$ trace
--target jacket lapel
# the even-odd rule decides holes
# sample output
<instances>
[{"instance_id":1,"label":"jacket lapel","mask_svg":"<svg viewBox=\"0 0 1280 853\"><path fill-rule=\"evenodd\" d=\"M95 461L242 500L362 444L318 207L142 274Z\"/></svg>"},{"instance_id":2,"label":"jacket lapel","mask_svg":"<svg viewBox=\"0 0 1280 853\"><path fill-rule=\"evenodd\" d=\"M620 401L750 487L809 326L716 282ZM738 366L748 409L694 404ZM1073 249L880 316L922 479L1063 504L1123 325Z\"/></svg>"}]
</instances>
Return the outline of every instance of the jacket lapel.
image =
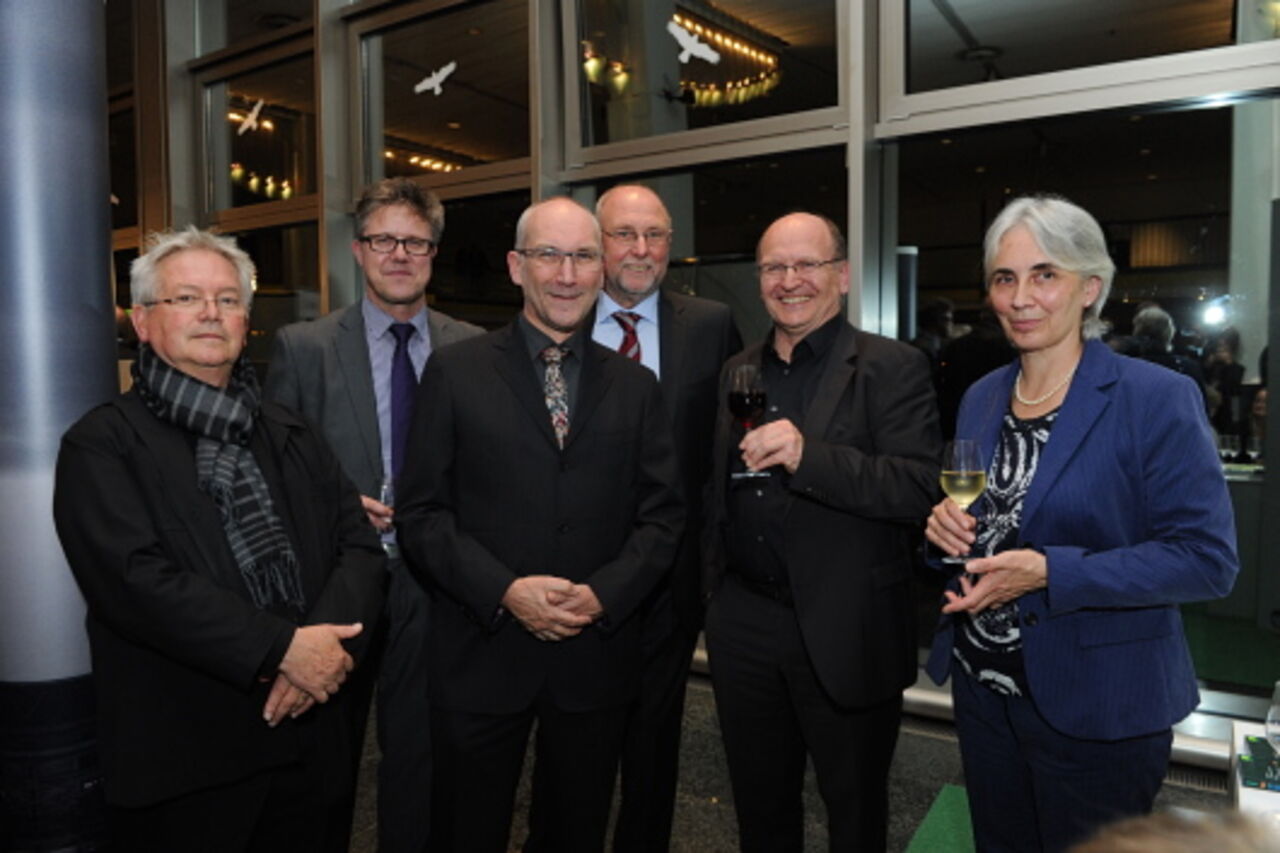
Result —
<instances>
[{"instance_id":1,"label":"jacket lapel","mask_svg":"<svg viewBox=\"0 0 1280 853\"><path fill-rule=\"evenodd\" d=\"M558 447L542 388L538 385L535 371L529 359L524 339L519 332L517 323L513 322L504 329L504 333L495 338L495 368L514 396L525 409L547 441L554 447ZM570 411L570 435L573 435L573 413Z\"/></svg>"},{"instance_id":2,"label":"jacket lapel","mask_svg":"<svg viewBox=\"0 0 1280 853\"><path fill-rule=\"evenodd\" d=\"M810 408L805 414L803 432L815 435L825 435L835 414L836 407L856 372L857 346L855 329L846 322L840 328Z\"/></svg>"},{"instance_id":3,"label":"jacket lapel","mask_svg":"<svg viewBox=\"0 0 1280 853\"><path fill-rule=\"evenodd\" d=\"M674 407L678 398L678 381L684 374L683 367L686 356L685 350L687 343L686 319L683 308L675 304L666 293L660 293L658 307L659 323L659 348L660 384L668 410L668 414L674 422Z\"/></svg>"},{"instance_id":4,"label":"jacket lapel","mask_svg":"<svg viewBox=\"0 0 1280 853\"><path fill-rule=\"evenodd\" d=\"M606 372L605 363L609 351L587 337L585 344L585 356L579 378L575 404L569 411L569 431L566 441L566 449L572 446L578 436L584 432L586 425L602 400L611 382L611 375Z\"/></svg>"},{"instance_id":5,"label":"jacket lapel","mask_svg":"<svg viewBox=\"0 0 1280 853\"><path fill-rule=\"evenodd\" d=\"M360 302L345 310L339 322L340 332L333 340L336 358L349 399L351 416L355 419L358 433L371 470L378 473L379 478L384 477L376 398L373 386L372 371Z\"/></svg>"},{"instance_id":6,"label":"jacket lapel","mask_svg":"<svg viewBox=\"0 0 1280 853\"><path fill-rule=\"evenodd\" d=\"M1023 532L1027 531L1046 494L1063 472L1080 447L1095 423L1110 404L1110 394L1106 389L1116 381L1115 357L1100 341L1088 341L1075 376L1053 426L1033 480L1024 499L1021 526Z\"/></svg>"}]
</instances>

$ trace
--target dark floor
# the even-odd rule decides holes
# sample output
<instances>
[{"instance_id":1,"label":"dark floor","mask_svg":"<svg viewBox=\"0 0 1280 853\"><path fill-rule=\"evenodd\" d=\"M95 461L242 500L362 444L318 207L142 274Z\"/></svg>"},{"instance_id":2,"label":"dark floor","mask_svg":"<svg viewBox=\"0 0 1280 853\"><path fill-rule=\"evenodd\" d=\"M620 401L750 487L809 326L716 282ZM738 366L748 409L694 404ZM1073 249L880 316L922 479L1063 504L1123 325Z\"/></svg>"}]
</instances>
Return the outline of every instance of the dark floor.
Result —
<instances>
[{"instance_id":1,"label":"dark floor","mask_svg":"<svg viewBox=\"0 0 1280 853\"><path fill-rule=\"evenodd\" d=\"M671 850L675 853L726 853L737 849L737 832L710 684L705 678L694 675L689 684L682 748L682 767ZM959 756L953 732L948 725L910 717L903 724L890 779L889 850L903 852L944 784L962 784ZM1157 808L1222 809L1229 805L1224 775L1174 769L1157 800ZM371 853L376 849L375 778L377 751L371 735L364 755L351 853ZM826 850L825 816L810 776L806 794L806 851ZM518 796L514 819L512 851L518 850L526 827L529 763Z\"/></svg>"}]
</instances>

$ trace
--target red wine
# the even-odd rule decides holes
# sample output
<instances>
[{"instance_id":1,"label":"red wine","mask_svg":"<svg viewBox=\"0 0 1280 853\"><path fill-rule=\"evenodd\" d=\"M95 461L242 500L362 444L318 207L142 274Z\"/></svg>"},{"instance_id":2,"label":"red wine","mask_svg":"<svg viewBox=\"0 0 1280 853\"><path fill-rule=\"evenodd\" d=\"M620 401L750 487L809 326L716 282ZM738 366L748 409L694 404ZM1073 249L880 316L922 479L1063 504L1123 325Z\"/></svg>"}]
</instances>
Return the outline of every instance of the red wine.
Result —
<instances>
[{"instance_id":1,"label":"red wine","mask_svg":"<svg viewBox=\"0 0 1280 853\"><path fill-rule=\"evenodd\" d=\"M757 420L764 412L767 400L766 393L762 391L731 391L728 395L728 407L731 414L748 430L752 429Z\"/></svg>"}]
</instances>

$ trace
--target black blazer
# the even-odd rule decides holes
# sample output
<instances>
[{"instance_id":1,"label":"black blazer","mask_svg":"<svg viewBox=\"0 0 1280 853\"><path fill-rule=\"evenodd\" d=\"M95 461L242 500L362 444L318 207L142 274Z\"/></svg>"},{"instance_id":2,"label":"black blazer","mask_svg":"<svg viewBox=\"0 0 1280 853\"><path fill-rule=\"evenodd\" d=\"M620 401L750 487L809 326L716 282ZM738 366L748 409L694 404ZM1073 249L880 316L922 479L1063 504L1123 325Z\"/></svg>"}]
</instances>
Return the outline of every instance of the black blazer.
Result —
<instances>
[{"instance_id":1,"label":"black blazer","mask_svg":"<svg viewBox=\"0 0 1280 853\"><path fill-rule=\"evenodd\" d=\"M672 432L686 507L686 525L669 580L655 588L655 596L670 597L676 619L689 635L695 635L702 627L704 609L702 592L701 541L704 491L711 471L711 447L717 411L718 376L725 361L742 348L742 340L727 305L716 301L663 290L658 300L660 385Z\"/></svg>"},{"instance_id":2,"label":"black blazer","mask_svg":"<svg viewBox=\"0 0 1280 853\"><path fill-rule=\"evenodd\" d=\"M797 615L810 659L822 685L840 706L859 707L887 700L917 679L917 645L911 584L913 545L937 495L940 449L938 419L927 358L912 346L844 325L834 343L814 400L804 416L802 462L790 480L790 498L785 521L785 558ZM727 568L723 540L728 462L738 451L732 438L724 384L732 365L761 359L759 343L728 361L722 376L721 408L717 425L706 561L709 589L714 591Z\"/></svg>"},{"instance_id":3,"label":"black blazer","mask_svg":"<svg viewBox=\"0 0 1280 853\"><path fill-rule=\"evenodd\" d=\"M518 326L514 325L455 344L433 355L424 372L402 482L396 532L412 571L433 593L430 646L432 702L448 709L486 713L511 713L528 707L544 687L559 708L572 712L627 703L638 687L639 621L630 617L670 565L683 522L676 466L660 393L652 372L588 340L565 449L557 447L538 378ZM606 610L604 619L572 639L551 643L536 640L499 607L503 594L517 577L546 573L589 584Z\"/></svg>"},{"instance_id":4,"label":"black blazer","mask_svg":"<svg viewBox=\"0 0 1280 853\"><path fill-rule=\"evenodd\" d=\"M296 627L286 619L253 606L239 576L213 501L197 488L193 436L153 416L134 391L91 411L65 433L58 458L54 499L55 522L66 556L88 605L87 622L97 694L100 748L108 801L123 806L147 805L208 786L229 783L296 759L302 728L330 730L327 722L341 713L345 694L271 730L261 717L269 686L259 677L272 677ZM297 555L309 610L303 624L364 621L365 631L347 646L358 659L381 609L385 559L352 486L319 436L291 413L273 403L264 403L251 446ZM335 753L355 745L324 740Z\"/></svg>"}]
</instances>

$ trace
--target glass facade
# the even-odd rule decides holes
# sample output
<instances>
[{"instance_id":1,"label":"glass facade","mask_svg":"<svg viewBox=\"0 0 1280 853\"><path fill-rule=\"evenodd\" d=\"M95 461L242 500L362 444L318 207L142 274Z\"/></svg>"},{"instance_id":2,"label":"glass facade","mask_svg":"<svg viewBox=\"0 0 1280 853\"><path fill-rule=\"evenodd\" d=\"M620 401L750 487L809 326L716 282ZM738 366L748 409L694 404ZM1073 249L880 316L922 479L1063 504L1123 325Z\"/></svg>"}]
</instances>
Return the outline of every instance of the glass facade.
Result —
<instances>
[{"instance_id":1,"label":"glass facade","mask_svg":"<svg viewBox=\"0 0 1280 853\"><path fill-rule=\"evenodd\" d=\"M972 0L910 0L908 24L909 65L908 92L921 92L1229 45L1235 43L1235 17L1239 4L1246 16L1271 14L1264 4L1240 4L1227 0L1170 0L1166 2L1111 3L1074 0L1039 0L1034 4L1006 4Z\"/></svg>"},{"instance_id":2,"label":"glass facade","mask_svg":"<svg viewBox=\"0 0 1280 853\"><path fill-rule=\"evenodd\" d=\"M313 223L279 226L232 233L238 244L254 261L256 268L255 289L247 351L251 359L262 368L267 362L274 333L279 327L299 320L312 319L320 315L317 227Z\"/></svg>"},{"instance_id":3,"label":"glass facade","mask_svg":"<svg viewBox=\"0 0 1280 853\"><path fill-rule=\"evenodd\" d=\"M245 42L267 38L282 30L311 22L313 13L313 0L270 0L266 2L246 2L242 0L198 0L197 28L198 52L203 55Z\"/></svg>"},{"instance_id":4,"label":"glass facade","mask_svg":"<svg viewBox=\"0 0 1280 853\"><path fill-rule=\"evenodd\" d=\"M111 218L113 230L138 225L138 179L135 143L135 111L129 107L112 112L108 118L109 169L111 196Z\"/></svg>"},{"instance_id":5,"label":"glass facade","mask_svg":"<svg viewBox=\"0 0 1280 853\"><path fill-rule=\"evenodd\" d=\"M365 78L368 149L381 155L368 163L372 177L447 175L471 167L529 156L528 4L519 0L494 0L415 20L369 35L362 41L366 64L375 70Z\"/></svg>"},{"instance_id":6,"label":"glass facade","mask_svg":"<svg viewBox=\"0 0 1280 853\"><path fill-rule=\"evenodd\" d=\"M582 145L592 146L836 105L838 94L836 4L827 0L803 0L784 4L727 0L713 4L692 0L677 2L614 2L583 0L579 4L579 75Z\"/></svg>"},{"instance_id":7,"label":"glass facade","mask_svg":"<svg viewBox=\"0 0 1280 853\"><path fill-rule=\"evenodd\" d=\"M435 261L427 296L432 306L452 316L488 327L495 327L509 322L522 304L521 291L509 279L505 254L513 247L516 222L531 200L528 191L517 191L446 201L446 226Z\"/></svg>"},{"instance_id":8,"label":"glass facade","mask_svg":"<svg viewBox=\"0 0 1280 853\"><path fill-rule=\"evenodd\" d=\"M212 209L216 210L288 199L315 191L316 155L315 106L312 59L308 56L259 68L206 87L208 174Z\"/></svg>"}]
</instances>

